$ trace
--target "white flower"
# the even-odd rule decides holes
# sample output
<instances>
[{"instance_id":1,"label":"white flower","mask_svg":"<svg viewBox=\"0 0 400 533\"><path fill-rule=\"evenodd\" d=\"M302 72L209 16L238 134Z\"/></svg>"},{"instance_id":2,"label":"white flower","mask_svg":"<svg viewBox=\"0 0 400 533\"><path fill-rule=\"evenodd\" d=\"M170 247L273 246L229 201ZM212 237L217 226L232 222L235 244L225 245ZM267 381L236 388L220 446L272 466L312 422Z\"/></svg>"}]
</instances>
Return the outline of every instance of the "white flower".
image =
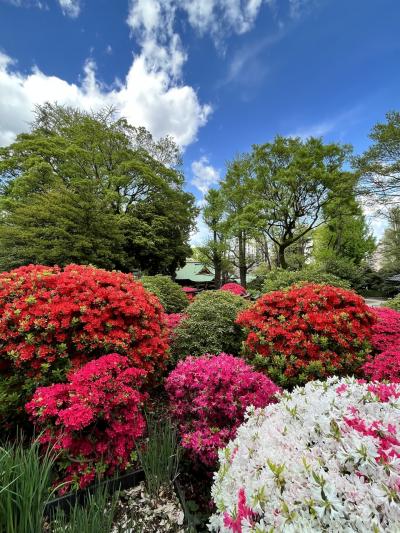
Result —
<instances>
[{"instance_id":1,"label":"white flower","mask_svg":"<svg viewBox=\"0 0 400 533\"><path fill-rule=\"evenodd\" d=\"M229 454L220 451L220 470L215 474L212 494L218 510L210 519L209 529L213 531L271 532L297 533L323 531L361 532L368 531L396 533L400 532L400 385L368 384L360 383L352 378L331 378L326 382L310 382L303 388L296 388L291 394L283 393L280 402L261 409L250 409L245 422L238 430L236 439L228 444ZM391 398L386 402L384 395L389 389Z\"/></svg>"}]
</instances>

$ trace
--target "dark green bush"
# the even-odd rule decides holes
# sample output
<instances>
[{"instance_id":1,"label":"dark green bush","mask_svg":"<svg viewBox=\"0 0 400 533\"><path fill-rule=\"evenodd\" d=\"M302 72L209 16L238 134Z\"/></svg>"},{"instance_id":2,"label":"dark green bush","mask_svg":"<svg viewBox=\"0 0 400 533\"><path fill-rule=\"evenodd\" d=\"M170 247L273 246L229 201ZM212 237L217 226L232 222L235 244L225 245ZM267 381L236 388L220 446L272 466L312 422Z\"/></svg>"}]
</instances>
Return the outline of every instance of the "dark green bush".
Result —
<instances>
[{"instance_id":1,"label":"dark green bush","mask_svg":"<svg viewBox=\"0 0 400 533\"><path fill-rule=\"evenodd\" d=\"M175 336L171 348L174 358L182 358L188 355L197 356L209 353L216 353L224 352L235 355L240 351L244 336L240 327L235 324L236 315L248 305L244 298L225 291L205 291L197 296L195 300L190 304L186 311L187 317L179 325L175 331Z\"/></svg>"},{"instance_id":2,"label":"dark green bush","mask_svg":"<svg viewBox=\"0 0 400 533\"><path fill-rule=\"evenodd\" d=\"M346 280L340 278L332 274L327 273L317 267L312 267L310 266L298 271L291 271L280 269L273 270L266 275L263 285L263 292L265 293L288 288L294 284L297 284L305 282L310 282L318 284L324 284L347 289L351 288L350 283Z\"/></svg>"},{"instance_id":3,"label":"dark green bush","mask_svg":"<svg viewBox=\"0 0 400 533\"><path fill-rule=\"evenodd\" d=\"M154 276L143 276L140 280L146 289L156 295L159 299L164 308L166 313L178 313L183 311L188 305L188 299L186 295L179 284L175 283L170 277L162 275L156 275Z\"/></svg>"}]
</instances>

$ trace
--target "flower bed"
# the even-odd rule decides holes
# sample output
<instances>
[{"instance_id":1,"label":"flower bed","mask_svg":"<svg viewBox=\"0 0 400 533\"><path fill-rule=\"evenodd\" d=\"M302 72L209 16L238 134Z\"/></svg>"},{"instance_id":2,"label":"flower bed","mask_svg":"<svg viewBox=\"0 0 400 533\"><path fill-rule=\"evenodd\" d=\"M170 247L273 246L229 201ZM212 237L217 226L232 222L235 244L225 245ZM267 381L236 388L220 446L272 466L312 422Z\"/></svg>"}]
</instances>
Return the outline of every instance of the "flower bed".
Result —
<instances>
[{"instance_id":1,"label":"flower bed","mask_svg":"<svg viewBox=\"0 0 400 533\"><path fill-rule=\"evenodd\" d=\"M211 519L212 530L221 532L274 531L296 532L301 531L400 531L400 422L398 414L400 406L400 385L372 384L361 383L351 378L329 378L327 383L313 382L284 395L279 403L258 410L250 409L246 422L238 429L236 439L219 452L220 468L216 474L212 494L217 510Z\"/></svg>"},{"instance_id":2,"label":"flower bed","mask_svg":"<svg viewBox=\"0 0 400 533\"><path fill-rule=\"evenodd\" d=\"M7 419L10 424L15 423L19 414L23 413L23 405L38 386L64 381L69 370L108 353L117 352L128 357L132 365L151 373L162 369L167 357L167 332L162 308L156 297L149 293L130 275L117 272L109 272L87 266L69 265L63 269L32 265L0 274L0 395L2 399L0 407L0 419Z\"/></svg>"}]
</instances>

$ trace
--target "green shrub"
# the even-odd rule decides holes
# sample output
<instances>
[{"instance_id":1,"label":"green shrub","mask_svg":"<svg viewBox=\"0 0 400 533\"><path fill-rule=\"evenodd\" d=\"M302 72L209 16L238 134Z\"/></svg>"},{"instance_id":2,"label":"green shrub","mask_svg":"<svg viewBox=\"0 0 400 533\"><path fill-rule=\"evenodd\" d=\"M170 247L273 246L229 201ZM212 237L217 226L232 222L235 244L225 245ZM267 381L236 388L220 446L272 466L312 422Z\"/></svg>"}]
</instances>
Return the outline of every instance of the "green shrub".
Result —
<instances>
[{"instance_id":1,"label":"green shrub","mask_svg":"<svg viewBox=\"0 0 400 533\"><path fill-rule=\"evenodd\" d=\"M240 350L244 336L240 327L235 324L235 320L239 311L243 310L248 305L245 299L225 291L206 291L199 294L186 310L187 317L179 325L175 331L175 335L172 345L172 355L176 358L182 358L188 355L197 356L209 353L217 353L224 352L236 355Z\"/></svg>"},{"instance_id":2,"label":"green shrub","mask_svg":"<svg viewBox=\"0 0 400 533\"><path fill-rule=\"evenodd\" d=\"M263 293L286 289L295 284L306 282L311 282L317 284L324 284L347 289L351 288L350 283L346 280L340 278L332 274L327 273L316 267L307 267L298 271L291 271L280 269L273 270L266 275L263 287Z\"/></svg>"},{"instance_id":3,"label":"green shrub","mask_svg":"<svg viewBox=\"0 0 400 533\"><path fill-rule=\"evenodd\" d=\"M384 306L395 310L400 312L400 294L399 294L394 297L390 299L385 302Z\"/></svg>"},{"instance_id":4,"label":"green shrub","mask_svg":"<svg viewBox=\"0 0 400 533\"><path fill-rule=\"evenodd\" d=\"M188 298L180 286L167 276L161 275L156 275L154 276L143 276L140 280L146 289L156 295L159 299L164 308L165 312L169 314L182 312L188 305Z\"/></svg>"}]
</instances>

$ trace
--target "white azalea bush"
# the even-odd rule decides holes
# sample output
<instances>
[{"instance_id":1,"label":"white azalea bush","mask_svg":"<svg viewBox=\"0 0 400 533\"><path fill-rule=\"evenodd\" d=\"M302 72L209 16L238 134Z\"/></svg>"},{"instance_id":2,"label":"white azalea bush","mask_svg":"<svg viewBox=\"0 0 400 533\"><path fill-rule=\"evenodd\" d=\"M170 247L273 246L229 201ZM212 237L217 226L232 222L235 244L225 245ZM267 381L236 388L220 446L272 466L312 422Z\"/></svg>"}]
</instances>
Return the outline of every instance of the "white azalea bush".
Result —
<instances>
[{"instance_id":1,"label":"white azalea bush","mask_svg":"<svg viewBox=\"0 0 400 533\"><path fill-rule=\"evenodd\" d=\"M261 409L249 408L246 421L239 427L236 438L224 449L219 451L220 469L215 475L212 494L217 510L210 520L209 529L213 531L241 533L283 532L288 533L325 531L356 532L400 532L400 384L366 383L350 378L341 379L334 377L325 382L314 381L281 396L280 402Z\"/></svg>"}]
</instances>

